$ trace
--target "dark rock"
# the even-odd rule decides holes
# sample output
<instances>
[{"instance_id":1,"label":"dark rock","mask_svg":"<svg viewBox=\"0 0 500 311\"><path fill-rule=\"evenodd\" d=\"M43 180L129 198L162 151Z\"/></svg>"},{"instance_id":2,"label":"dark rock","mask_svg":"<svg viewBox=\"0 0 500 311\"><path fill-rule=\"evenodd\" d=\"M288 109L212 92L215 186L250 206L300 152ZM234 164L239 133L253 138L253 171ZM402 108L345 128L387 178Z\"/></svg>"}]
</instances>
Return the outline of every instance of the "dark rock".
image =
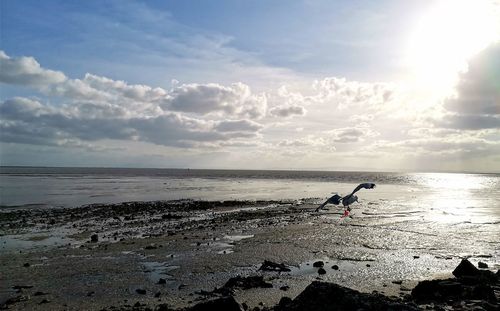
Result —
<instances>
[{"instance_id":1,"label":"dark rock","mask_svg":"<svg viewBox=\"0 0 500 311\"><path fill-rule=\"evenodd\" d=\"M30 267L30 263L25 263L24 262L23 267Z\"/></svg>"},{"instance_id":2,"label":"dark rock","mask_svg":"<svg viewBox=\"0 0 500 311\"><path fill-rule=\"evenodd\" d=\"M285 296L281 298L278 304L278 310L287 310L287 309L292 303L292 299L288 297Z\"/></svg>"},{"instance_id":3,"label":"dark rock","mask_svg":"<svg viewBox=\"0 0 500 311\"><path fill-rule=\"evenodd\" d=\"M418 259L421 257L417 255L414 255L413 257L414 259Z\"/></svg>"},{"instance_id":4,"label":"dark rock","mask_svg":"<svg viewBox=\"0 0 500 311\"><path fill-rule=\"evenodd\" d=\"M166 284L166 279L160 278L158 282L158 284Z\"/></svg>"},{"instance_id":5,"label":"dark rock","mask_svg":"<svg viewBox=\"0 0 500 311\"><path fill-rule=\"evenodd\" d=\"M366 264L366 267L371 267L371 265L370 264Z\"/></svg>"},{"instance_id":6,"label":"dark rock","mask_svg":"<svg viewBox=\"0 0 500 311\"><path fill-rule=\"evenodd\" d=\"M317 261L313 263L313 267L317 267L320 268L324 266L324 262L322 261Z\"/></svg>"},{"instance_id":7,"label":"dark rock","mask_svg":"<svg viewBox=\"0 0 500 311\"><path fill-rule=\"evenodd\" d=\"M339 266L337 265L333 265L332 268L334 270L339 270Z\"/></svg>"},{"instance_id":8,"label":"dark rock","mask_svg":"<svg viewBox=\"0 0 500 311\"><path fill-rule=\"evenodd\" d=\"M92 236L91 234L91 242L98 242L98 235L97 234L93 234Z\"/></svg>"},{"instance_id":9,"label":"dark rock","mask_svg":"<svg viewBox=\"0 0 500 311\"><path fill-rule=\"evenodd\" d=\"M147 245L145 248L145 250L148 250L157 249L157 246L153 244L149 244L151 245Z\"/></svg>"},{"instance_id":10,"label":"dark rock","mask_svg":"<svg viewBox=\"0 0 500 311\"><path fill-rule=\"evenodd\" d=\"M136 288L136 293L139 294L144 295L148 292L144 289L138 288L137 290Z\"/></svg>"},{"instance_id":11,"label":"dark rock","mask_svg":"<svg viewBox=\"0 0 500 311\"><path fill-rule=\"evenodd\" d=\"M294 299L291 303L287 304L286 310L295 311L314 311L341 310L416 310L417 308L409 304L404 304L377 293L373 294L362 293L336 284L316 281L313 281L307 288Z\"/></svg>"},{"instance_id":12,"label":"dark rock","mask_svg":"<svg viewBox=\"0 0 500 311\"><path fill-rule=\"evenodd\" d=\"M462 259L462 260L458 266L456 267L452 273L457 278L469 276L478 276L480 275L480 271L471 263L466 259Z\"/></svg>"},{"instance_id":13,"label":"dark rock","mask_svg":"<svg viewBox=\"0 0 500 311\"><path fill-rule=\"evenodd\" d=\"M281 286L280 289L280 290L285 291L287 291L290 287L287 285L283 285L285 286Z\"/></svg>"},{"instance_id":14,"label":"dark rock","mask_svg":"<svg viewBox=\"0 0 500 311\"><path fill-rule=\"evenodd\" d=\"M402 280L395 280L391 282L394 284L401 285L402 284Z\"/></svg>"},{"instance_id":15,"label":"dark rock","mask_svg":"<svg viewBox=\"0 0 500 311\"><path fill-rule=\"evenodd\" d=\"M478 267L484 269L488 268L488 265L486 263L482 262L478 262Z\"/></svg>"},{"instance_id":16,"label":"dark rock","mask_svg":"<svg viewBox=\"0 0 500 311\"><path fill-rule=\"evenodd\" d=\"M229 297L224 297L209 301L200 303L190 308L184 309L187 311L213 311L217 310L224 311L244 311L243 307L236 301L234 297L228 296Z\"/></svg>"},{"instance_id":17,"label":"dark rock","mask_svg":"<svg viewBox=\"0 0 500 311\"><path fill-rule=\"evenodd\" d=\"M155 293L154 297L157 298L159 298L161 296L161 292L159 291L156 293Z\"/></svg>"},{"instance_id":18,"label":"dark rock","mask_svg":"<svg viewBox=\"0 0 500 311\"><path fill-rule=\"evenodd\" d=\"M319 268L318 270L318 274L322 275L326 274L326 270L323 268Z\"/></svg>"},{"instance_id":19,"label":"dark rock","mask_svg":"<svg viewBox=\"0 0 500 311\"><path fill-rule=\"evenodd\" d=\"M239 288L243 289L258 288L271 288L274 286L270 283L268 283L264 281L263 276L253 276L245 277L238 276L231 278L227 281L223 287L229 289Z\"/></svg>"},{"instance_id":20,"label":"dark rock","mask_svg":"<svg viewBox=\"0 0 500 311\"><path fill-rule=\"evenodd\" d=\"M412 290L411 297L417 301L447 301L451 299L460 300L470 299L475 300L477 299L482 300L495 301L495 296L494 291L488 284L482 284L468 285L461 282L461 279L449 279L445 280L427 280L419 282L416 287Z\"/></svg>"},{"instance_id":21,"label":"dark rock","mask_svg":"<svg viewBox=\"0 0 500 311\"><path fill-rule=\"evenodd\" d=\"M288 272L292 271L283 263L279 264L271 261L265 260L262 264L260 268L257 270L268 271L287 272Z\"/></svg>"}]
</instances>

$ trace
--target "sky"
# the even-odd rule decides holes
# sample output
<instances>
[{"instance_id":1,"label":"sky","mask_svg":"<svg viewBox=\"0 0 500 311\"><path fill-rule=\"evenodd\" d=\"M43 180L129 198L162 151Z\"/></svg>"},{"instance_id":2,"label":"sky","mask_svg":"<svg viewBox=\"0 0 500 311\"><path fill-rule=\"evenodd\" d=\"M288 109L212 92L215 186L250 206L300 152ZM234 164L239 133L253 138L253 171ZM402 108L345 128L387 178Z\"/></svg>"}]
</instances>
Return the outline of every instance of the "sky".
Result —
<instances>
[{"instance_id":1,"label":"sky","mask_svg":"<svg viewBox=\"0 0 500 311\"><path fill-rule=\"evenodd\" d=\"M328 0L182 1L33 1L2 0L0 4L0 165L247 169L491 172L500 172L500 1L494 0L332 1Z\"/></svg>"}]
</instances>

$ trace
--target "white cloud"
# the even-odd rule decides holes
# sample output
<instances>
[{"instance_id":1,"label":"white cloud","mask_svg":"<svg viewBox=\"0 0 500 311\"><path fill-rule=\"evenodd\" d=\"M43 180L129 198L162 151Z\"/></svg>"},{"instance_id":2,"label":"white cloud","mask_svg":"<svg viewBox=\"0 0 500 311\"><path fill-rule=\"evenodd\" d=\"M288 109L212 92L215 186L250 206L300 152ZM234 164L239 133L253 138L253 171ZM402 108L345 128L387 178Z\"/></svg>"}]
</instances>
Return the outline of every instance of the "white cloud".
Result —
<instances>
[{"instance_id":1,"label":"white cloud","mask_svg":"<svg viewBox=\"0 0 500 311\"><path fill-rule=\"evenodd\" d=\"M10 58L5 52L0 50L0 82L9 84L26 85L42 88L52 84L64 82L67 78L62 72L50 70L42 68L38 62L32 57L28 57Z\"/></svg>"},{"instance_id":2,"label":"white cloud","mask_svg":"<svg viewBox=\"0 0 500 311\"><path fill-rule=\"evenodd\" d=\"M265 96L258 96L252 95L249 86L242 83L234 83L229 86L224 86L214 83L207 84L185 84L175 88L169 93L169 97L166 103L163 107L172 110L199 114L203 115L215 112L222 112L228 115L250 115L256 118L261 117L266 107L266 100Z\"/></svg>"}]
</instances>

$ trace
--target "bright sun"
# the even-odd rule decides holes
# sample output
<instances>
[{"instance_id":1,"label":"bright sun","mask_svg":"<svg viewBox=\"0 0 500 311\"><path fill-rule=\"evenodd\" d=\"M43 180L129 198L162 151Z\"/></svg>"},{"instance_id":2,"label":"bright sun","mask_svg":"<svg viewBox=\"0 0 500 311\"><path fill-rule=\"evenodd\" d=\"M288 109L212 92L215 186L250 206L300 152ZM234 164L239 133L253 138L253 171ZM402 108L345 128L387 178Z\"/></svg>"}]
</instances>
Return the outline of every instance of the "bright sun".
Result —
<instances>
[{"instance_id":1,"label":"bright sun","mask_svg":"<svg viewBox=\"0 0 500 311\"><path fill-rule=\"evenodd\" d=\"M444 0L436 3L427 14L420 19L410 39L409 50L407 54L407 61L418 83L431 88L441 95L448 93L456 82L457 72L466 69L466 60L500 38L500 25L499 4L492 1L480 0Z\"/></svg>"}]
</instances>

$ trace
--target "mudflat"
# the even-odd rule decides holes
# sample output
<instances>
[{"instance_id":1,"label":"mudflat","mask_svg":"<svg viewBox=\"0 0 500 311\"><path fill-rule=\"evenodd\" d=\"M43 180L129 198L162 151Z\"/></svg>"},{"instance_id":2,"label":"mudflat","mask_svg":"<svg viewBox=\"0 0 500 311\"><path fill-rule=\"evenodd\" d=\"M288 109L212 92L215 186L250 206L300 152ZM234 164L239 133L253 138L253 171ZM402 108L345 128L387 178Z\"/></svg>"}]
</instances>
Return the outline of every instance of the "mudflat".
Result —
<instances>
[{"instance_id":1,"label":"mudflat","mask_svg":"<svg viewBox=\"0 0 500 311\"><path fill-rule=\"evenodd\" d=\"M353 210L353 218L341 219L342 210L334 206L319 212L314 211L322 199L311 198L299 200L257 201L198 201L186 200L124 203L103 205L97 204L73 208L41 208L3 209L0 213L0 260L1 264L0 305L11 310L35 309L39 310L174 309L189 308L220 297L230 297L247 309L294 309L287 302L302 296L305 289L332 290L324 283L331 283L370 295L380 295L411 308L424 308L430 306L446 306L450 301L414 300L411 294L418 282L426 279L453 278L451 273L464 258L481 267L496 271L499 267L499 225L494 223L475 224L467 222L450 225L445 223L424 221L420 211L383 211L383 200ZM498 283L493 282L494 299L453 298L464 309L495 305L498 298ZM276 264L276 269L266 269L265 263Z\"/></svg>"}]
</instances>

